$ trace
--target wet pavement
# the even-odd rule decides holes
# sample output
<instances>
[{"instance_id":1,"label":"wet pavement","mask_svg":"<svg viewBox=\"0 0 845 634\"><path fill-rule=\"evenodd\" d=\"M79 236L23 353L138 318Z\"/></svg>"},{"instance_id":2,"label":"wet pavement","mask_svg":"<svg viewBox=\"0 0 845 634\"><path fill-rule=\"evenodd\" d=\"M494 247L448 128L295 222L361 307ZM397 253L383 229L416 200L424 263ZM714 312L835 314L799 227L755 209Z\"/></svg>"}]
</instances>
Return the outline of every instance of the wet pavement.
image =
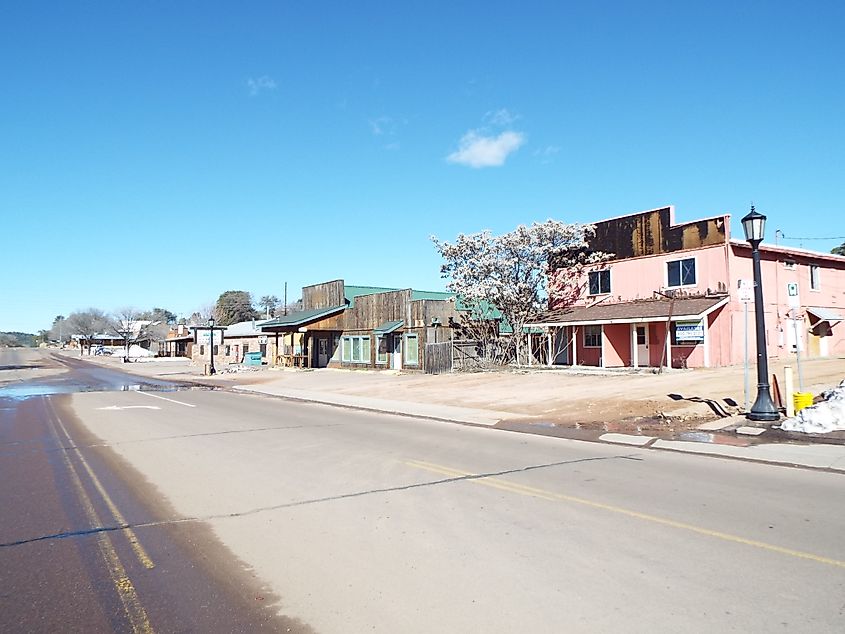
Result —
<instances>
[{"instance_id":1,"label":"wet pavement","mask_svg":"<svg viewBox=\"0 0 845 634\"><path fill-rule=\"evenodd\" d=\"M0 380L14 372L15 379L0 383L0 509L0 632L178 632L197 631L220 632L309 632L305 625L276 615L277 599L217 539L202 522L171 523L174 513L165 500L138 473L80 425L69 406L70 394L82 392L173 391L197 389L189 384L150 379L54 355L21 360L21 352L0 350ZM27 381L26 372L46 369L65 371Z\"/></svg>"}]
</instances>

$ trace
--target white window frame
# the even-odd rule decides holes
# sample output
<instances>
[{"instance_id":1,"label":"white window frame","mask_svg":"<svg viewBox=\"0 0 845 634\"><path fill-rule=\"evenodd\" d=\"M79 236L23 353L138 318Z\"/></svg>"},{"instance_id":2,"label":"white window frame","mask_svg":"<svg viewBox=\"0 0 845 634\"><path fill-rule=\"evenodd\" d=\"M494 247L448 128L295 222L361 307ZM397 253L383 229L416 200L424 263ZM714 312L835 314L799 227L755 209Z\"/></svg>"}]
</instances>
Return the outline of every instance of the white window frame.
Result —
<instances>
[{"instance_id":1,"label":"white window frame","mask_svg":"<svg viewBox=\"0 0 845 634\"><path fill-rule=\"evenodd\" d=\"M390 336L385 334L376 335L376 364L381 365L385 365L388 363L390 351L389 346ZM384 343L385 349L383 360L379 355L382 342Z\"/></svg>"},{"instance_id":2,"label":"white window frame","mask_svg":"<svg viewBox=\"0 0 845 634\"><path fill-rule=\"evenodd\" d=\"M404 337L405 341L403 343L404 347L403 358L403 364L410 366L418 366L420 361L419 338L418 334L414 333L407 333ZM410 347L408 343L410 339L416 340L416 348L417 354L415 360L411 360L409 353Z\"/></svg>"},{"instance_id":3,"label":"white window frame","mask_svg":"<svg viewBox=\"0 0 845 634\"><path fill-rule=\"evenodd\" d=\"M665 288L672 288L672 289L693 287L698 285L699 279L699 275L696 256L690 256L666 261L666 265L664 268L664 280ZM692 260L695 278L695 282L688 284L681 284L673 286L669 285L669 266L671 263L678 262L680 263L687 260Z\"/></svg>"},{"instance_id":4,"label":"white window frame","mask_svg":"<svg viewBox=\"0 0 845 634\"><path fill-rule=\"evenodd\" d=\"M603 333L601 325L583 325L583 344L585 348L599 349L602 348L603 340ZM588 344L588 336L598 337L598 344ZM591 329L598 329L598 333L591 333Z\"/></svg>"},{"instance_id":5,"label":"white window frame","mask_svg":"<svg viewBox=\"0 0 845 634\"><path fill-rule=\"evenodd\" d=\"M599 269L588 272L587 288L589 296L608 295L612 293L612 285L611 272L609 268ZM595 293L591 292L590 285L590 276L594 274L598 276L598 291ZM602 291L601 288L600 277L602 273L606 273L608 281L608 291Z\"/></svg>"},{"instance_id":6,"label":"white window frame","mask_svg":"<svg viewBox=\"0 0 845 634\"><path fill-rule=\"evenodd\" d=\"M371 363L371 350L372 340L370 335L344 335L341 342L342 353L341 360L345 363L368 365ZM344 347L344 342L348 342L348 348ZM355 354L356 341L358 354ZM367 352L366 356L364 352L365 347Z\"/></svg>"},{"instance_id":7,"label":"white window frame","mask_svg":"<svg viewBox=\"0 0 845 634\"><path fill-rule=\"evenodd\" d=\"M814 265L810 264L809 267L809 282L810 290L817 292L821 290L821 267L818 265Z\"/></svg>"}]
</instances>

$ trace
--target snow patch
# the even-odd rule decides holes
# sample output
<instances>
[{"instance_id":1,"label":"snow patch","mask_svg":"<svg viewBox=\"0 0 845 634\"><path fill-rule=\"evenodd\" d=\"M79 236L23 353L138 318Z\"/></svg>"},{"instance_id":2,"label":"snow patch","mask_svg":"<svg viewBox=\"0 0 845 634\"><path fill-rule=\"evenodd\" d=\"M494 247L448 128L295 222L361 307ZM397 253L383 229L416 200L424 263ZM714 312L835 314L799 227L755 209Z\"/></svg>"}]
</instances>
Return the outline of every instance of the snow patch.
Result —
<instances>
[{"instance_id":1,"label":"snow patch","mask_svg":"<svg viewBox=\"0 0 845 634\"><path fill-rule=\"evenodd\" d=\"M785 420L781 426L782 430L806 433L827 433L835 431L845 431L845 379L837 387L822 393L823 401L803 409L793 418Z\"/></svg>"}]
</instances>

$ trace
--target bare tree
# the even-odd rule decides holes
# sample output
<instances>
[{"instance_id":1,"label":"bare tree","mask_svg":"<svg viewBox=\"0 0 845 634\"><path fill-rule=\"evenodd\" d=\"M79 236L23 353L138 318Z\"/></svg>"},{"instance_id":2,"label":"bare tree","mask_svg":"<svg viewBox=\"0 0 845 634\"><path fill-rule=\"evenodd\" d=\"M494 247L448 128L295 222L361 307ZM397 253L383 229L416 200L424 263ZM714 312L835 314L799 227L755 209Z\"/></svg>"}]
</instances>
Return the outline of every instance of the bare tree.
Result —
<instances>
[{"instance_id":1,"label":"bare tree","mask_svg":"<svg viewBox=\"0 0 845 634\"><path fill-rule=\"evenodd\" d=\"M187 320L187 324L195 326L200 325L205 326L210 318L214 318L217 319L216 308L215 304L209 303L210 304L205 304L197 309Z\"/></svg>"},{"instance_id":2,"label":"bare tree","mask_svg":"<svg viewBox=\"0 0 845 634\"><path fill-rule=\"evenodd\" d=\"M109 323L107 317L103 311L95 308L89 308L82 311L76 311L70 314L66 321L68 328L68 334L76 336L80 344L80 354L84 354L84 349L87 343L89 355L91 352L91 341L96 335L104 332L108 327Z\"/></svg>"},{"instance_id":3,"label":"bare tree","mask_svg":"<svg viewBox=\"0 0 845 634\"><path fill-rule=\"evenodd\" d=\"M143 322L139 319L141 314L139 310L129 306L118 309L109 320L109 330L123 339L125 349L124 362L129 362L129 349L131 344L139 340L141 336Z\"/></svg>"}]
</instances>

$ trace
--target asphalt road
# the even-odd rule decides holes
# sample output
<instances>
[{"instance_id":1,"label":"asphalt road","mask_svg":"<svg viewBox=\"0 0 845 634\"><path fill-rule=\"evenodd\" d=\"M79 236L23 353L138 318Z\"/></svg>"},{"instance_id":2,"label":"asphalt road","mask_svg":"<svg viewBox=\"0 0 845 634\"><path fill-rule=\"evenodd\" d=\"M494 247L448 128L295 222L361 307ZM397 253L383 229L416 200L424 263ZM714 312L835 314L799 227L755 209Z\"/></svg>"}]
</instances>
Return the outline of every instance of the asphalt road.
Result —
<instances>
[{"instance_id":1,"label":"asphalt road","mask_svg":"<svg viewBox=\"0 0 845 634\"><path fill-rule=\"evenodd\" d=\"M0 632L307 632L311 629L275 614L267 588L237 560L201 525L160 524L154 527L130 528L133 524L155 521L165 504L155 492L144 488L104 449L68 414L69 395L77 391L100 390L173 389L174 385L143 379L69 359L63 365L31 351L0 350L0 380L10 371L24 379L0 384L0 627ZM47 370L68 370L26 381L27 367L43 373Z\"/></svg>"},{"instance_id":2,"label":"asphalt road","mask_svg":"<svg viewBox=\"0 0 845 634\"><path fill-rule=\"evenodd\" d=\"M3 517L0 527L0 631L56 631L55 624L72 623L77 631L131 631L141 607L150 631L254 631L258 625L329 632L797 631L840 632L845 628L845 479L839 474L550 438L217 391L96 391L8 399L0 391L0 470ZM74 480L75 471L97 514L93 517ZM133 544L140 545L154 567L149 569ZM116 569L106 538L124 570ZM202 622L205 609L217 613Z\"/></svg>"}]
</instances>

